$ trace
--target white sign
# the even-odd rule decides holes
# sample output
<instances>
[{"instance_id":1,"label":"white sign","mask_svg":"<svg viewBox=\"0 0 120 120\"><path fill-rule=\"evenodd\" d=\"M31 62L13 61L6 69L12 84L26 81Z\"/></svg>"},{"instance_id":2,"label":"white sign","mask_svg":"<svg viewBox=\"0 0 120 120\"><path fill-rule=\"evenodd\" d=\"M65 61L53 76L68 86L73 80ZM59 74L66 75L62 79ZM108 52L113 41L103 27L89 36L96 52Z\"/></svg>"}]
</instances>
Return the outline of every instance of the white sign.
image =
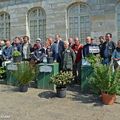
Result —
<instances>
[{"instance_id":1,"label":"white sign","mask_svg":"<svg viewBox=\"0 0 120 120\"><path fill-rule=\"evenodd\" d=\"M100 51L99 46L89 46L89 53L99 53Z\"/></svg>"},{"instance_id":2,"label":"white sign","mask_svg":"<svg viewBox=\"0 0 120 120\"><path fill-rule=\"evenodd\" d=\"M52 67L50 66L44 65L46 66L40 66L39 70L41 71L39 72L52 72Z\"/></svg>"},{"instance_id":3,"label":"white sign","mask_svg":"<svg viewBox=\"0 0 120 120\"><path fill-rule=\"evenodd\" d=\"M0 55L2 55L2 50L0 50Z\"/></svg>"},{"instance_id":4,"label":"white sign","mask_svg":"<svg viewBox=\"0 0 120 120\"><path fill-rule=\"evenodd\" d=\"M118 63L119 67L120 65L120 60L116 62Z\"/></svg>"},{"instance_id":5,"label":"white sign","mask_svg":"<svg viewBox=\"0 0 120 120\"><path fill-rule=\"evenodd\" d=\"M3 62L2 63L3 68L4 67L8 64L12 62L13 61L5 61Z\"/></svg>"},{"instance_id":6,"label":"white sign","mask_svg":"<svg viewBox=\"0 0 120 120\"><path fill-rule=\"evenodd\" d=\"M16 71L18 69L17 66L18 65L10 64L7 66L8 71L9 70Z\"/></svg>"},{"instance_id":7,"label":"white sign","mask_svg":"<svg viewBox=\"0 0 120 120\"><path fill-rule=\"evenodd\" d=\"M90 66L91 65L87 60L83 59L82 60L82 65L85 66Z\"/></svg>"}]
</instances>

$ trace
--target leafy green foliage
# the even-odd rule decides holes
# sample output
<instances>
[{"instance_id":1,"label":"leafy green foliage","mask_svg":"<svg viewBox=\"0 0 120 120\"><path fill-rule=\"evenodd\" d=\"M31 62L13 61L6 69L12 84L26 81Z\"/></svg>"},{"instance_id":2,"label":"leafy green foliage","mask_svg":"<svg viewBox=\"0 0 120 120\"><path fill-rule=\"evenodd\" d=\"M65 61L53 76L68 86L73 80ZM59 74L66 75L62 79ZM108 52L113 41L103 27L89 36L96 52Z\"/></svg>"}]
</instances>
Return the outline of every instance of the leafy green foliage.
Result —
<instances>
[{"instance_id":1,"label":"leafy green foliage","mask_svg":"<svg viewBox=\"0 0 120 120\"><path fill-rule=\"evenodd\" d=\"M96 59L96 62L94 63L92 63L92 67L94 68L94 72L91 78L90 79L90 84L94 90L96 90L98 92L104 92L110 94L117 94L119 89L120 89L120 70L118 70L118 69L113 72L112 67L112 66L103 65L98 57L94 58Z\"/></svg>"},{"instance_id":2,"label":"leafy green foliage","mask_svg":"<svg viewBox=\"0 0 120 120\"><path fill-rule=\"evenodd\" d=\"M0 67L0 78L3 78L3 74L4 75L6 71L4 67Z\"/></svg>"},{"instance_id":3,"label":"leafy green foliage","mask_svg":"<svg viewBox=\"0 0 120 120\"><path fill-rule=\"evenodd\" d=\"M14 50L12 54L13 57L21 56L21 53L19 51L15 50Z\"/></svg>"},{"instance_id":4,"label":"leafy green foliage","mask_svg":"<svg viewBox=\"0 0 120 120\"><path fill-rule=\"evenodd\" d=\"M24 62L24 65L21 66L20 64L17 64L18 70L17 71L13 71L13 76L15 76L15 77L18 81L20 85L25 85L29 83L29 82L33 80L36 74L35 73L35 68L28 63L29 62Z\"/></svg>"},{"instance_id":5,"label":"leafy green foliage","mask_svg":"<svg viewBox=\"0 0 120 120\"><path fill-rule=\"evenodd\" d=\"M94 54L89 54L86 58L86 59L94 68L94 64L95 65L101 62L101 57L98 55L95 56Z\"/></svg>"},{"instance_id":6,"label":"leafy green foliage","mask_svg":"<svg viewBox=\"0 0 120 120\"><path fill-rule=\"evenodd\" d=\"M64 87L68 84L70 84L73 79L73 76L71 72L60 72L60 73L56 75L51 77L50 83L52 83L56 85L58 87Z\"/></svg>"}]
</instances>

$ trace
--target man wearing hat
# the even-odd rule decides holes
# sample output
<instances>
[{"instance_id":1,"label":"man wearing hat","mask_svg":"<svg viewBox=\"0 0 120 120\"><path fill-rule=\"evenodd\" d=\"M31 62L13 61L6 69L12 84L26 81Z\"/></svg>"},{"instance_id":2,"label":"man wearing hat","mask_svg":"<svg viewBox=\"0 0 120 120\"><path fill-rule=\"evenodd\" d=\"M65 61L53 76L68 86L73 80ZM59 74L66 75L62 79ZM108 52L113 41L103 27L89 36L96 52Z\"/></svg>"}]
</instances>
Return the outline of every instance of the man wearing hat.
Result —
<instances>
[{"instance_id":1,"label":"man wearing hat","mask_svg":"<svg viewBox=\"0 0 120 120\"><path fill-rule=\"evenodd\" d=\"M38 47L41 48L42 46L41 42L42 42L41 38L37 38L36 41L35 45L36 43Z\"/></svg>"}]
</instances>

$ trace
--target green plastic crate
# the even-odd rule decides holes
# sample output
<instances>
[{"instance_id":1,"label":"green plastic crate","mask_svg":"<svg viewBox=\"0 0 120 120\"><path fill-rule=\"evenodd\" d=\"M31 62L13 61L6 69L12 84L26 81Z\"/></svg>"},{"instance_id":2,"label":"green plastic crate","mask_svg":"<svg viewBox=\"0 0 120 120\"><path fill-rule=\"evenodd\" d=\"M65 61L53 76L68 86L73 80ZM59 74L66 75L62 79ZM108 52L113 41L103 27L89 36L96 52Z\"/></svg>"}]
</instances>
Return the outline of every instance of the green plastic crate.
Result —
<instances>
[{"instance_id":1,"label":"green plastic crate","mask_svg":"<svg viewBox=\"0 0 120 120\"><path fill-rule=\"evenodd\" d=\"M16 69L12 68L15 66L17 67L18 64L21 68L22 67L24 66L24 62L20 62L22 63L12 63L7 65L6 68L6 77L7 85L17 86L18 84L18 80L14 77L12 73L14 69L15 70ZM9 65L13 65L14 66L12 67L9 67L9 70L8 67Z\"/></svg>"},{"instance_id":2,"label":"green plastic crate","mask_svg":"<svg viewBox=\"0 0 120 120\"><path fill-rule=\"evenodd\" d=\"M42 89L50 89L54 90L54 86L55 88L54 84L50 84L50 77L53 75L55 75L59 73L59 64L58 63L48 64L40 63L42 64L38 64L37 69L38 72L39 70L38 76L36 78L37 84L37 88Z\"/></svg>"},{"instance_id":3,"label":"green plastic crate","mask_svg":"<svg viewBox=\"0 0 120 120\"><path fill-rule=\"evenodd\" d=\"M90 66L82 66L81 69L81 91L84 92L89 92L90 90L89 82L91 75L92 77L93 72L93 68Z\"/></svg>"}]
</instances>

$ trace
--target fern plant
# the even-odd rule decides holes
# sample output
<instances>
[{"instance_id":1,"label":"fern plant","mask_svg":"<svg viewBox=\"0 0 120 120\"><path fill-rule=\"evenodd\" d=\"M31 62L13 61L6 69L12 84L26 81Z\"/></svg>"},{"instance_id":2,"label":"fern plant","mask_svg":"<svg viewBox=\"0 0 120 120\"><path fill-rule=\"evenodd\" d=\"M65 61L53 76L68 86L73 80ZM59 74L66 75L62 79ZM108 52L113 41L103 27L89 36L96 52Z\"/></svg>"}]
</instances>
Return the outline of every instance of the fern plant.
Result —
<instances>
[{"instance_id":1,"label":"fern plant","mask_svg":"<svg viewBox=\"0 0 120 120\"><path fill-rule=\"evenodd\" d=\"M97 65L94 65L94 71L93 75L90 79L90 83L94 89L95 90L99 92L104 92L110 94L117 94L120 86L120 70L116 70L115 72L112 71L112 67L110 66L108 66L101 64Z\"/></svg>"},{"instance_id":2,"label":"fern plant","mask_svg":"<svg viewBox=\"0 0 120 120\"><path fill-rule=\"evenodd\" d=\"M110 94L116 94L120 93L119 90L120 92L120 70L118 69L113 72L112 67L111 65L104 65L102 64L102 60L100 56L98 56L100 55L96 56L92 54L91 54L86 58L91 65L91 67L95 70L93 70L94 72L90 78L90 81L89 82L92 88L95 92L96 93L104 92Z\"/></svg>"}]
</instances>

